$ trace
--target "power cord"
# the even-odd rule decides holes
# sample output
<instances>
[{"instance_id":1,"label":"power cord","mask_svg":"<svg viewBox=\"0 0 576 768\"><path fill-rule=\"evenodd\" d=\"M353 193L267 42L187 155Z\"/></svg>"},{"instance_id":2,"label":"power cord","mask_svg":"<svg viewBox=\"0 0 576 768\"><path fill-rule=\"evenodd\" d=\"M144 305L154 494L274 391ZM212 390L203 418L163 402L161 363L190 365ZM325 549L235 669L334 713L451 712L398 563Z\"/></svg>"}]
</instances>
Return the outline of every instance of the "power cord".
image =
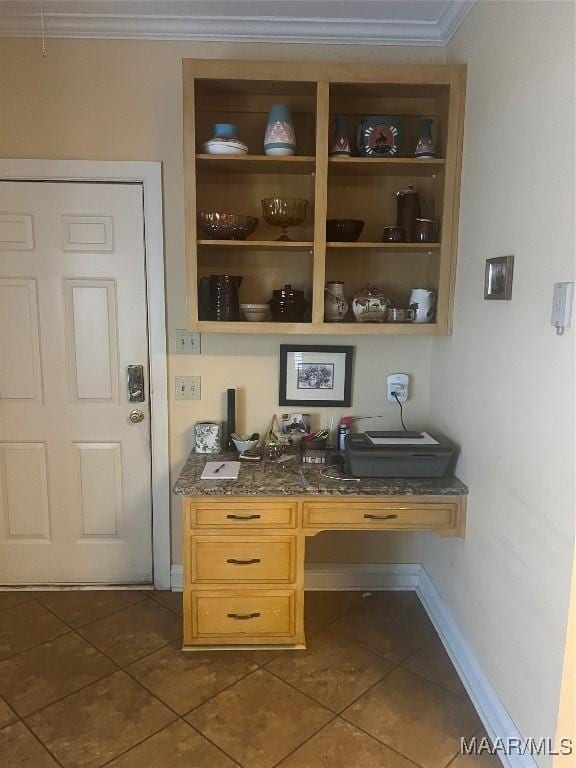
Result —
<instances>
[{"instance_id":1,"label":"power cord","mask_svg":"<svg viewBox=\"0 0 576 768\"><path fill-rule=\"evenodd\" d=\"M397 392L392 392L392 395L398 404L400 408L400 418L402 426L405 432L407 432L408 431L404 421L403 414L403 408L402 403L398 397L398 396Z\"/></svg>"}]
</instances>

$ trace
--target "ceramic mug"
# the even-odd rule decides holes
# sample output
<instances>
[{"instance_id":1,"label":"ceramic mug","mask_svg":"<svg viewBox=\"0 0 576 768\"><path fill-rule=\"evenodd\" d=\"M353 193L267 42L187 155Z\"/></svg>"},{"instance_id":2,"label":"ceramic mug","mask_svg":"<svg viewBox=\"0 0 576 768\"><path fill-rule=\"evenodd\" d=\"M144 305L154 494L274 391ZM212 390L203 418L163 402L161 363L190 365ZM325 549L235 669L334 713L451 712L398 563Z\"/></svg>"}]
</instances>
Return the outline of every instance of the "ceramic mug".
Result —
<instances>
[{"instance_id":1,"label":"ceramic mug","mask_svg":"<svg viewBox=\"0 0 576 768\"><path fill-rule=\"evenodd\" d=\"M384 228L383 232L382 241L385 242L406 242L406 228L401 226L389 226Z\"/></svg>"},{"instance_id":2,"label":"ceramic mug","mask_svg":"<svg viewBox=\"0 0 576 768\"><path fill-rule=\"evenodd\" d=\"M431 219L420 218L416 218L414 225L414 241L424 243L434 243L438 241L439 226L439 222Z\"/></svg>"}]
</instances>

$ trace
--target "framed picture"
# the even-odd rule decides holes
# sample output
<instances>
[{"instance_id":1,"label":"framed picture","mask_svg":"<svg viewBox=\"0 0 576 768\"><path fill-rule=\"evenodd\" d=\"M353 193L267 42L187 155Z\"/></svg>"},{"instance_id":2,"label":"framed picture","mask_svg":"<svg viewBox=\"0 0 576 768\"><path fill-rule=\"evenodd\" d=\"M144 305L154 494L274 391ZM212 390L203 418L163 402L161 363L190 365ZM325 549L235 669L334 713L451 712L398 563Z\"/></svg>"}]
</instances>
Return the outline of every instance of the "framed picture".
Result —
<instances>
[{"instance_id":1,"label":"framed picture","mask_svg":"<svg viewBox=\"0 0 576 768\"><path fill-rule=\"evenodd\" d=\"M351 402L353 346L320 346L280 345L280 366L279 405L299 406L349 407Z\"/></svg>"},{"instance_id":2,"label":"framed picture","mask_svg":"<svg viewBox=\"0 0 576 768\"><path fill-rule=\"evenodd\" d=\"M484 299L493 300L511 300L512 292L513 270L514 258L513 254L508 256L497 257L486 260L484 294Z\"/></svg>"}]
</instances>

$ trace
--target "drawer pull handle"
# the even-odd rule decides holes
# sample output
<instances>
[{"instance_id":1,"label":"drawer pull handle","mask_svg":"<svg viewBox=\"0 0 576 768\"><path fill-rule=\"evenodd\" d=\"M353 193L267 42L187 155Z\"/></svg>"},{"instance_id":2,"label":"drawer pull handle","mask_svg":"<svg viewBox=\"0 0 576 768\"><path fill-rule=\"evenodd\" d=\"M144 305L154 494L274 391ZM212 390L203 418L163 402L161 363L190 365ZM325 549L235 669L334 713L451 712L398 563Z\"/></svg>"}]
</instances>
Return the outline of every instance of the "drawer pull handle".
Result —
<instances>
[{"instance_id":1,"label":"drawer pull handle","mask_svg":"<svg viewBox=\"0 0 576 768\"><path fill-rule=\"evenodd\" d=\"M242 565L249 565L256 564L261 562L261 558L254 558L246 560L240 560L233 558L227 559L227 564Z\"/></svg>"},{"instance_id":2,"label":"drawer pull handle","mask_svg":"<svg viewBox=\"0 0 576 768\"><path fill-rule=\"evenodd\" d=\"M232 514L228 514L226 519L237 520L247 520L260 519L262 515L258 514L242 515Z\"/></svg>"},{"instance_id":3,"label":"drawer pull handle","mask_svg":"<svg viewBox=\"0 0 576 768\"><path fill-rule=\"evenodd\" d=\"M226 617L236 620L249 620L254 618L258 618L262 615L258 612L254 612L256 613L244 614L228 613Z\"/></svg>"},{"instance_id":4,"label":"drawer pull handle","mask_svg":"<svg viewBox=\"0 0 576 768\"><path fill-rule=\"evenodd\" d=\"M384 520L395 519L399 516L396 514L378 515L366 513L364 516L365 519L380 520Z\"/></svg>"}]
</instances>

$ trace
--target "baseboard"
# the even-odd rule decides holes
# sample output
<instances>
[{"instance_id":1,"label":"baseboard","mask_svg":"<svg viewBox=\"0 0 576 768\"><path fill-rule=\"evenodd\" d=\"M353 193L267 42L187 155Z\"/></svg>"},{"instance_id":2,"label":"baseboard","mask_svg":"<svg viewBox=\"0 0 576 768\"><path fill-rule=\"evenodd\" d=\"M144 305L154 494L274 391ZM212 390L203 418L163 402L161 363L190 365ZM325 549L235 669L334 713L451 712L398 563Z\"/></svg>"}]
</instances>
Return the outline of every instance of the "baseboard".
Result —
<instances>
[{"instance_id":1,"label":"baseboard","mask_svg":"<svg viewBox=\"0 0 576 768\"><path fill-rule=\"evenodd\" d=\"M419 582L416 591L433 624L465 687L492 742L498 741L502 743L522 743L523 739L516 725L503 705L490 681L483 671L473 652L450 613L446 604L423 567L420 567ZM498 756L505 768L538 768L530 754L521 755L517 754L505 755L498 751Z\"/></svg>"},{"instance_id":2,"label":"baseboard","mask_svg":"<svg viewBox=\"0 0 576 768\"><path fill-rule=\"evenodd\" d=\"M423 567L418 564L346 564L321 563L305 565L305 589L310 590L415 590L430 618L467 691L492 742L523 741L514 722L505 708L453 618L446 604ZM498 755L505 768L538 768L531 755L502 755L499 751ZM172 591L182 591L182 566L172 566L171 573Z\"/></svg>"}]
</instances>

